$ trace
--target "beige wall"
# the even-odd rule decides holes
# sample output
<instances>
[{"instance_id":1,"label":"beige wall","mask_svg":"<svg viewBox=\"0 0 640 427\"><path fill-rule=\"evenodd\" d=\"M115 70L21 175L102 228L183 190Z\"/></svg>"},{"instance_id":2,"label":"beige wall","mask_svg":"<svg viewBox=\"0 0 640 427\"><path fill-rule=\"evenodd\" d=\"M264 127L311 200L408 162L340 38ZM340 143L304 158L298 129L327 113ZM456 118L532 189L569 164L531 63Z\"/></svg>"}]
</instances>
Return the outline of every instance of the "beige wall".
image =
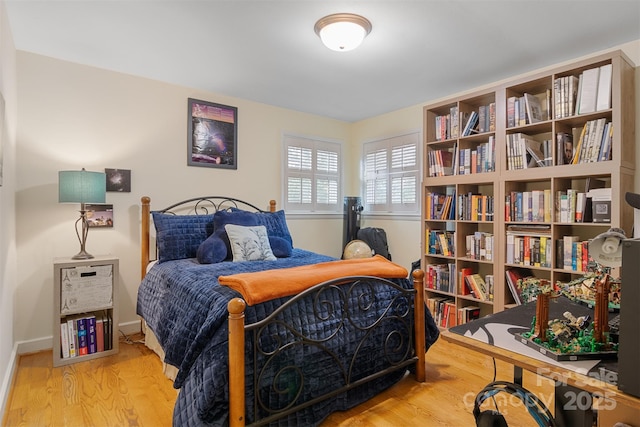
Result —
<instances>
[{"instance_id":1,"label":"beige wall","mask_svg":"<svg viewBox=\"0 0 640 427\"><path fill-rule=\"evenodd\" d=\"M2 416L13 372L12 358L15 340L13 331L15 306L14 302L17 285L16 276L16 268L15 211L14 194L16 186L15 181L15 151L16 143L15 138L17 111L16 76L16 54L8 21L4 2L0 2L0 90L5 102L4 111L4 126L0 125L0 157L3 179L0 189L0 414Z\"/></svg>"},{"instance_id":2,"label":"beige wall","mask_svg":"<svg viewBox=\"0 0 640 427\"><path fill-rule=\"evenodd\" d=\"M79 206L57 203L58 170L84 168L99 171L109 168L131 169L132 173L132 193L107 193L107 202L114 205L114 229L90 229L86 251L95 254L112 253L120 258L120 319L122 323L138 321L135 310L139 273L140 196L151 196L152 205L159 208L188 197L203 195L232 195L268 207L268 201L274 197L281 205L281 184L280 179L282 135L284 131L346 141L348 137L348 123L215 94L196 91L155 81L70 63L28 53L18 52L19 129L16 200L17 204L18 286L15 309L15 340L29 340L52 336L52 260L57 257L71 256L79 251L79 245L73 228ZM190 97L238 107L238 170L229 170L186 166L187 101ZM295 245L335 256L340 256L341 221L330 221L320 227L305 228L292 219L291 228Z\"/></svg>"}]
</instances>

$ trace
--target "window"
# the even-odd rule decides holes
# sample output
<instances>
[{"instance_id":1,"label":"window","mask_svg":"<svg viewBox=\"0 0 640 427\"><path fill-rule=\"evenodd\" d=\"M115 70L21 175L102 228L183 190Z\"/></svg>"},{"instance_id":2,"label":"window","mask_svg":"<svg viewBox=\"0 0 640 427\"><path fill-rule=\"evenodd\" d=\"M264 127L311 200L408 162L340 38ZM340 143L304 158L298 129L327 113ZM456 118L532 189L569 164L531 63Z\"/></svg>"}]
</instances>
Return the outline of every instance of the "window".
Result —
<instances>
[{"instance_id":1,"label":"window","mask_svg":"<svg viewBox=\"0 0 640 427\"><path fill-rule=\"evenodd\" d=\"M287 212L342 213L342 168L341 143L308 138L290 135L284 135L285 157L284 166L285 208Z\"/></svg>"},{"instance_id":2,"label":"window","mask_svg":"<svg viewBox=\"0 0 640 427\"><path fill-rule=\"evenodd\" d=\"M417 132L409 134L371 142L364 143L363 150L363 204L365 212L374 213L402 213L419 214L418 190L419 184L419 141L421 135Z\"/></svg>"}]
</instances>

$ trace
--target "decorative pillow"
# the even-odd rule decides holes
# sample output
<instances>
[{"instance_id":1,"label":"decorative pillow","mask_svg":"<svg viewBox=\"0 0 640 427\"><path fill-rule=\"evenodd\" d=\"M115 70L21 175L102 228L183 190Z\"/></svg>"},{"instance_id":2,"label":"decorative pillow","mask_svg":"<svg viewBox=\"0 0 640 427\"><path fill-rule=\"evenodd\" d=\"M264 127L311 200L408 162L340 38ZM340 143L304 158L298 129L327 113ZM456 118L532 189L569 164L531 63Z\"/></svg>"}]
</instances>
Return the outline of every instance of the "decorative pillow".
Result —
<instances>
[{"instance_id":1,"label":"decorative pillow","mask_svg":"<svg viewBox=\"0 0 640 427\"><path fill-rule=\"evenodd\" d=\"M153 219L156 231L156 243L158 250L158 263L172 260L196 257L197 251L202 242L206 240L208 236L212 234L214 229L214 215L181 215L165 214L157 212L152 212Z\"/></svg>"},{"instance_id":2,"label":"decorative pillow","mask_svg":"<svg viewBox=\"0 0 640 427\"><path fill-rule=\"evenodd\" d=\"M241 226L232 224L224 225L230 242L234 262L245 261L260 261L267 260L272 261L276 260L269 243L266 227L262 225L258 226Z\"/></svg>"},{"instance_id":3,"label":"decorative pillow","mask_svg":"<svg viewBox=\"0 0 640 427\"><path fill-rule=\"evenodd\" d=\"M277 257L286 257L291 256L292 250L292 240L285 220L284 211L280 211L275 213L257 213L233 208L230 212L225 210L216 212L213 220L215 232L205 240L197 249L197 258L200 263L207 264L222 262L232 256L229 239L225 230L225 224L231 224L245 226L265 225L273 254Z\"/></svg>"}]
</instances>

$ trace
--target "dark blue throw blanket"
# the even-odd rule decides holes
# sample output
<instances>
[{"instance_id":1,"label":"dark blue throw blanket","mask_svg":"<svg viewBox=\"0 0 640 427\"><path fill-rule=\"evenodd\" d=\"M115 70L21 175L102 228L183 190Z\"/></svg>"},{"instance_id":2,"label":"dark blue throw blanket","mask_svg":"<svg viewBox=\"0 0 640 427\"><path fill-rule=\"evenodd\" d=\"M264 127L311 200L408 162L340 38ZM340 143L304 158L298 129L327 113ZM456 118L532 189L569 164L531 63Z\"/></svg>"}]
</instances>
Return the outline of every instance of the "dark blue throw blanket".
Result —
<instances>
[{"instance_id":1,"label":"dark blue throw blanket","mask_svg":"<svg viewBox=\"0 0 640 427\"><path fill-rule=\"evenodd\" d=\"M200 264L194 259L176 260L155 265L146 276L139 289L137 311L157 337L165 352L165 361L180 368L173 387L181 388L174 412L174 425L228 425L228 356L227 303L232 298L240 296L236 291L217 283L218 276L280 268L286 268L335 260L329 257L294 248L293 256L274 261L254 262L225 262L214 264ZM316 425L333 411L352 407L368 399L398 381L406 372L399 372L387 375L364 387L360 387L334 400L317 405L302 414L294 415L284 422L309 425ZM252 323L267 316L289 298L281 298L246 308L246 323ZM428 346L436 340L438 331L427 309L427 327L426 334ZM411 286L410 280L398 280L406 287ZM302 307L300 316L303 323L306 308Z\"/></svg>"}]
</instances>

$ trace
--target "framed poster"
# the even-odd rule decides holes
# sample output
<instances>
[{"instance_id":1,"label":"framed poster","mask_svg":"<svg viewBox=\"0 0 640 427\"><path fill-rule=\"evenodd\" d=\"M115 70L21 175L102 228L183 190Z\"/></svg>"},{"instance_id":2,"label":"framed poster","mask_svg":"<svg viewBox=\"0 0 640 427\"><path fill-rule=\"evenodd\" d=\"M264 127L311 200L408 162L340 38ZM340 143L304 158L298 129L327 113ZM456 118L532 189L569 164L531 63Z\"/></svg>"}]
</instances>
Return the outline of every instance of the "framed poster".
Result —
<instances>
[{"instance_id":1,"label":"framed poster","mask_svg":"<svg viewBox=\"0 0 640 427\"><path fill-rule=\"evenodd\" d=\"M188 166L195 166L232 169L237 169L237 108L229 106L188 98Z\"/></svg>"},{"instance_id":2,"label":"framed poster","mask_svg":"<svg viewBox=\"0 0 640 427\"><path fill-rule=\"evenodd\" d=\"M113 227L113 204L85 204L86 216L89 227Z\"/></svg>"}]
</instances>

